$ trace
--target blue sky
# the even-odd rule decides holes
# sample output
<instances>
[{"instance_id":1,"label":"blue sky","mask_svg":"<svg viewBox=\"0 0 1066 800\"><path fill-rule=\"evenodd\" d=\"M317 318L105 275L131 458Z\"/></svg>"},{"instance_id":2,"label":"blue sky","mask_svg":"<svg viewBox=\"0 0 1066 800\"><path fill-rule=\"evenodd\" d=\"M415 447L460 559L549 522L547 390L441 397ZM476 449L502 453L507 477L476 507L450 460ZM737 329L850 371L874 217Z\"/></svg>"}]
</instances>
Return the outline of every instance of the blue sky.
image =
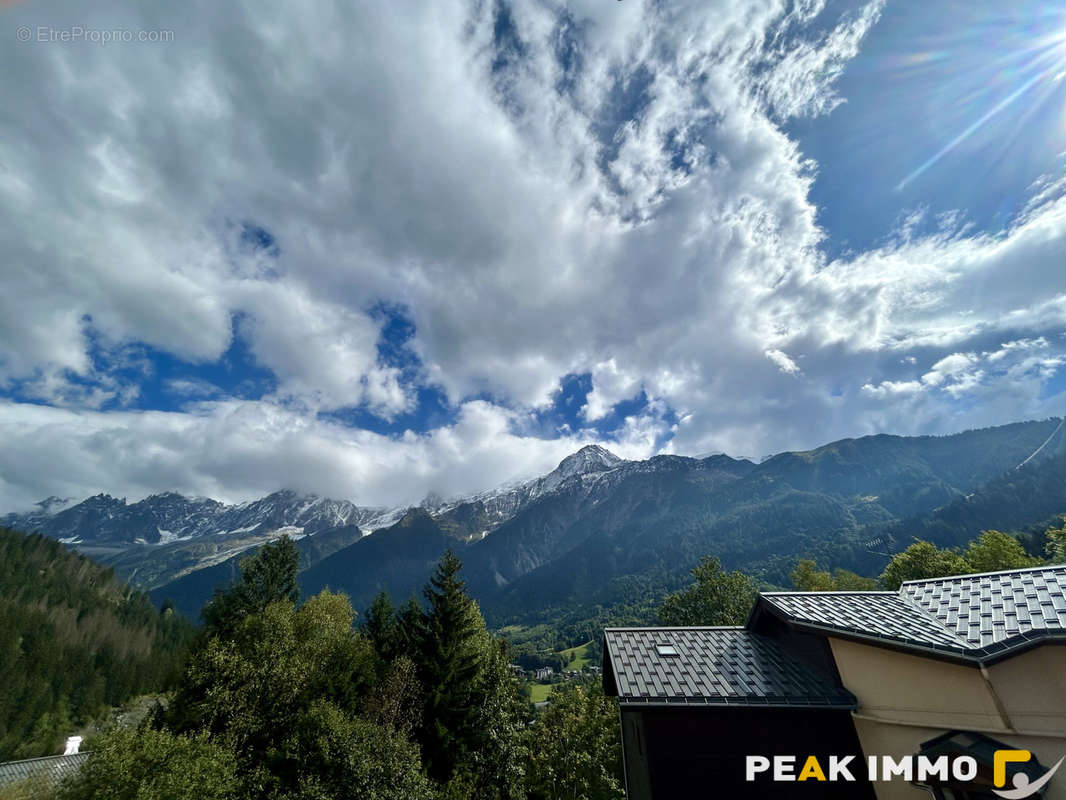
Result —
<instances>
[{"instance_id":1,"label":"blue sky","mask_svg":"<svg viewBox=\"0 0 1066 800\"><path fill-rule=\"evenodd\" d=\"M107 491L132 498L170 489L237 501L286 486L378 505L414 502L427 493L460 494L547 470L580 445L597 441L625 457L716 452L755 456L871 433L941 433L1066 412L1066 3L753 2L403 2L373 16L342 3L186 6L25 1L0 11L5 111L0 117L0 240L5 256L0 333L0 511L44 498ZM131 32L130 42L57 41L45 33L74 29Z\"/></svg>"},{"instance_id":2,"label":"blue sky","mask_svg":"<svg viewBox=\"0 0 1066 800\"><path fill-rule=\"evenodd\" d=\"M956 214L980 231L1000 232L1007 228L1030 200L1032 183L1042 178L1062 178L1066 171L1063 125L1066 84L1058 75L1063 74L1061 34L1055 42L1055 26L1062 27L1063 9L1047 3L993 4L951 2L934 4L885 4L880 19L835 85L847 102L825 117L793 121L786 128L819 167L811 198L819 209L819 221L829 234L826 251L834 256L848 250L859 251L885 243L913 211L925 212L916 232L934 231L937 215ZM936 156L959 137L964 137L937 160Z\"/></svg>"}]
</instances>

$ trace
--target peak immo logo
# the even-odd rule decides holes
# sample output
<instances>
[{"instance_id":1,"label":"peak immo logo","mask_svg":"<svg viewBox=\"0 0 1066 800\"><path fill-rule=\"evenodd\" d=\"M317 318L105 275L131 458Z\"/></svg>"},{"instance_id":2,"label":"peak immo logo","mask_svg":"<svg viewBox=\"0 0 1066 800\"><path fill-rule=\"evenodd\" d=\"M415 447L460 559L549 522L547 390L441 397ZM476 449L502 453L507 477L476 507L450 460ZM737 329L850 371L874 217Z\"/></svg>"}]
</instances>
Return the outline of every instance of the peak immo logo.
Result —
<instances>
[{"instance_id":1,"label":"peak immo logo","mask_svg":"<svg viewBox=\"0 0 1066 800\"><path fill-rule=\"evenodd\" d=\"M924 784L973 781L978 775L978 763L973 756L904 756L898 759L891 756L868 756L865 761L858 761L856 756L830 756L821 760L813 755L803 757L780 755L772 756L746 756L745 778L749 782L769 779L775 782L852 782L863 779L873 782L883 782L897 779ZM1035 795L1050 781L1066 757L1062 758L1039 778L1033 779L1025 772L1016 772L1012 779L1013 788L1007 788L1007 763L1026 763L1033 758L1030 750L995 750L993 765L993 792L1006 800L1018 800Z\"/></svg>"},{"instance_id":2,"label":"peak immo logo","mask_svg":"<svg viewBox=\"0 0 1066 800\"><path fill-rule=\"evenodd\" d=\"M1042 789L1051 779L1066 757L1064 756L1042 776L1035 780L1031 780L1027 774L1018 771L1013 777L1013 789L992 789L995 794L1008 800L1016 800L1032 796ZM1027 750L997 750L994 755L993 783L997 787L1006 787L1006 764L1012 762L1028 762L1032 756L1031 752Z\"/></svg>"}]
</instances>

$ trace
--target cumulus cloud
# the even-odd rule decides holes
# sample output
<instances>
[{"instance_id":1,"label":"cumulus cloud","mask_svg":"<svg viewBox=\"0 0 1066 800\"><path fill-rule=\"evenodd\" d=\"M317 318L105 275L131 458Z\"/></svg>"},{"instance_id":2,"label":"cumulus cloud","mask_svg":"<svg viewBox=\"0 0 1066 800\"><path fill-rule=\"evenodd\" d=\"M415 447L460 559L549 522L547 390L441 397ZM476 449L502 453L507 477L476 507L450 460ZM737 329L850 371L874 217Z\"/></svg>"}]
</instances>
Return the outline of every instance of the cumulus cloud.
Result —
<instances>
[{"instance_id":1,"label":"cumulus cloud","mask_svg":"<svg viewBox=\"0 0 1066 800\"><path fill-rule=\"evenodd\" d=\"M862 391L865 396L877 401L883 411L902 414L914 414L923 419L949 414L954 406L944 403L945 396L955 401L967 400L955 414L957 427L994 424L997 419L1038 417L1062 414L1066 407L1063 396L1047 396L1045 389L1048 383L1066 363L1066 356L1054 352L1046 338L1005 341L995 349L976 353L954 353L939 360L927 371L908 380L887 380L863 385Z\"/></svg>"},{"instance_id":2,"label":"cumulus cloud","mask_svg":"<svg viewBox=\"0 0 1066 800\"><path fill-rule=\"evenodd\" d=\"M88 12L74 2L24 3L2 12L11 26L173 31L171 41L92 44L28 42L0 50L10 112L0 122L0 244L6 258L0 304L0 389L27 400L0 405L0 450L41 455L41 467L23 471L11 460L0 474L0 500L121 487L130 493L171 487L234 498L289 483L376 502L415 501L428 489L484 488L521 469L547 468L594 432L548 441L521 434L530 413L548 408L565 375L592 375L581 418L591 426L643 391L649 406L623 422L609 445L626 453L725 451L757 454L880 430L924 433L1054 411L1063 404L1044 390L1061 368L1066 324L1066 200L1053 180L1039 184L1023 214L1000 234L974 233L949 216L928 236L905 224L890 244L829 260L810 191L817 170L782 126L785 119L826 114L841 102L833 83L878 23L880 0L832 18L823 2L476 2L404 0L383 12L337 1L293 9L292 3L153 5L104 1ZM182 411L136 411L138 379L116 365L119 354L144 345L188 364L216 364L236 338L276 382L269 395L242 404L193 381L167 383ZM453 425L387 437L325 421L319 412L355 407L388 421L414 411L424 388L439 388L458 415ZM418 367L403 370L380 356L382 303L407 308L416 333L407 345ZM49 452L61 469L43 469Z\"/></svg>"},{"instance_id":3,"label":"cumulus cloud","mask_svg":"<svg viewBox=\"0 0 1066 800\"><path fill-rule=\"evenodd\" d=\"M44 495L77 496L103 491L134 500L168 487L190 494L204 495L234 502L261 496L264 492L287 487L377 505L415 503L431 489L447 496L476 492L499 482L542 474L589 440L581 435L549 440L524 437L511 433L515 414L485 401L464 402L456 424L424 434L389 437L308 417L272 403L225 401L200 403L182 412L81 411L0 401L0 434L7 445L0 454L6 508L25 508ZM656 432L635 420L614 449L622 456L647 457Z\"/></svg>"},{"instance_id":4,"label":"cumulus cloud","mask_svg":"<svg viewBox=\"0 0 1066 800\"><path fill-rule=\"evenodd\" d=\"M641 376L620 370L614 358L593 366L591 373L593 388L587 397L586 404L582 409L582 416L589 421L600 420L609 414L615 405L636 395L641 390L640 380Z\"/></svg>"},{"instance_id":5,"label":"cumulus cloud","mask_svg":"<svg viewBox=\"0 0 1066 800\"><path fill-rule=\"evenodd\" d=\"M764 355L784 373L794 375L799 373L800 369L793 359L785 353L776 349L765 350Z\"/></svg>"}]
</instances>

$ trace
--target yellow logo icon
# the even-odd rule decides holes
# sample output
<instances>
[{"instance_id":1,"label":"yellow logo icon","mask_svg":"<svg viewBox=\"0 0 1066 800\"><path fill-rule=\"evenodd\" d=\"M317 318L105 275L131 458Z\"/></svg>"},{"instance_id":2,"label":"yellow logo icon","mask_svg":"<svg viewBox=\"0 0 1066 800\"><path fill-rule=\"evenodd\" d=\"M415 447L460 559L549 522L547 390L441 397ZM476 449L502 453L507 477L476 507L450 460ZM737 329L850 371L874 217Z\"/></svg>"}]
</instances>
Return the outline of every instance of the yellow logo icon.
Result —
<instances>
[{"instance_id":1,"label":"yellow logo icon","mask_svg":"<svg viewBox=\"0 0 1066 800\"><path fill-rule=\"evenodd\" d=\"M1019 800L1036 794L1052 777L1062 763L1062 758L1041 777L1031 782L1029 776L1022 772L1016 773L1013 778L1014 789L992 790L997 796L1011 800ZM1030 761L1033 755L1027 750L997 750L994 755L993 764L993 782L996 787L1006 787L1006 764L1011 763L1022 763Z\"/></svg>"},{"instance_id":2,"label":"yellow logo icon","mask_svg":"<svg viewBox=\"0 0 1066 800\"><path fill-rule=\"evenodd\" d=\"M1031 758L1031 753L1027 750L997 750L994 755L994 768L993 773L994 785L997 787L1002 787L1006 785L1006 764L1009 762L1028 762Z\"/></svg>"}]
</instances>

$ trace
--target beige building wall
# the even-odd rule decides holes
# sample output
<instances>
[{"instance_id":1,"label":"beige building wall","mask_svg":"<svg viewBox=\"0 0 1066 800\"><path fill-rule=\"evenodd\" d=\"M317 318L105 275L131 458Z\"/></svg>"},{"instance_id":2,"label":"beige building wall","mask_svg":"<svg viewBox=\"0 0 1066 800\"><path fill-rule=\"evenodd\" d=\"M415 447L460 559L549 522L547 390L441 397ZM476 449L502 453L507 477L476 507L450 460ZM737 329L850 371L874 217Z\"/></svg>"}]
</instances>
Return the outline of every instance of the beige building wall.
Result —
<instances>
[{"instance_id":1,"label":"beige building wall","mask_svg":"<svg viewBox=\"0 0 1066 800\"><path fill-rule=\"evenodd\" d=\"M992 683L1006 708L1010 721L1016 730L1058 736L1066 736L1066 646L1045 645L1008 660L992 665L987 669ZM1056 761L1063 753L1054 756Z\"/></svg>"},{"instance_id":2,"label":"beige building wall","mask_svg":"<svg viewBox=\"0 0 1066 800\"><path fill-rule=\"evenodd\" d=\"M865 754L900 757L917 753L922 742L953 729L976 731L1034 753L1045 766L1050 766L1066 754L1066 647L1044 645L983 670L830 637L830 643L843 683L859 700L854 714L856 729ZM874 784L879 800L914 800L930 795L898 779ZM1066 800L1066 763L1048 785L1046 797Z\"/></svg>"}]
</instances>

